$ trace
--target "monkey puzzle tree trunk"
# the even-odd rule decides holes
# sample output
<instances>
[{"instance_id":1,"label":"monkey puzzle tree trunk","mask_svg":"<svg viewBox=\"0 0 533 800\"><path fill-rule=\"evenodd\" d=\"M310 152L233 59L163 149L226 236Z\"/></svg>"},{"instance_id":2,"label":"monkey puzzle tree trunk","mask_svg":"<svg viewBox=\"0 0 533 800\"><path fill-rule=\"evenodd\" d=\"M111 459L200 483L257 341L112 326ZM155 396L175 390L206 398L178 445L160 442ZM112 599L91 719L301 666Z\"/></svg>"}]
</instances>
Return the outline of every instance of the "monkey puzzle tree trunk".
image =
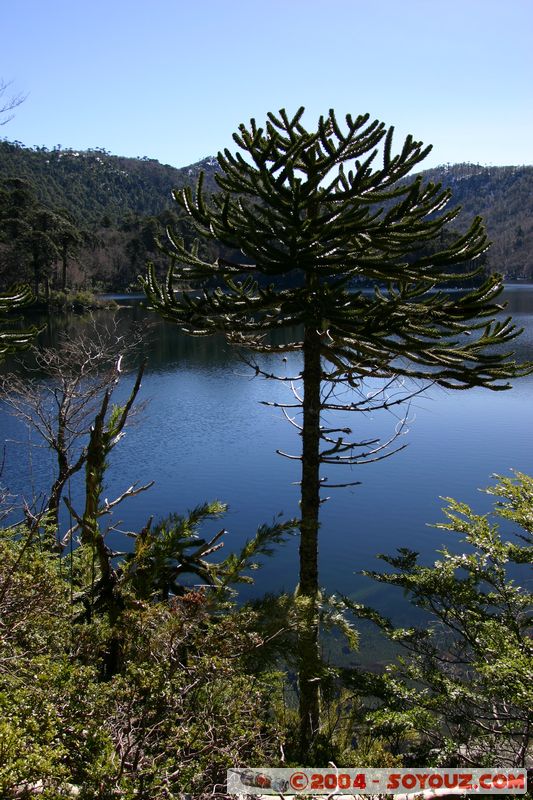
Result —
<instances>
[{"instance_id":1,"label":"monkey puzzle tree trunk","mask_svg":"<svg viewBox=\"0 0 533 800\"><path fill-rule=\"evenodd\" d=\"M261 352L304 350L303 451L302 458L300 572L300 705L303 755L317 730L319 717L318 602L317 554L320 463L355 464L374 459L364 443L346 441L347 429L335 428L323 437L331 446L320 453L320 409L345 410L376 408L370 401L321 403L321 383L352 389L368 378L413 378L460 390L478 386L494 389L510 388L506 378L532 372L533 365L513 362L500 346L519 334L510 321L495 318L502 308L495 302L502 288L501 277L493 275L467 295L455 296L433 288L454 286L468 278L463 266L483 254L489 245L481 219L477 216L464 235L455 234L446 248L438 244L441 233L457 217L460 209L444 210L452 193L418 175L406 182L408 174L431 150L408 135L401 150L393 156L393 128L365 115L346 115L346 126L341 130L334 111L319 118L317 130L309 131L302 125L303 106L291 119L283 108L278 115L270 113L263 128L253 118L248 126L241 124L233 139L246 154L219 153L216 180L222 191L211 197L204 192L201 173L195 197L189 187L175 193L175 198L192 220L200 236L246 255L246 263L218 258L211 263L203 259L196 243L189 249L184 239L169 230L171 265L165 281L160 283L151 264L144 286L153 306L195 337L223 331L231 342ZM297 326L304 329L304 339L273 347L264 334ZM201 289L197 297L173 291L178 282L191 282ZM377 288L371 296L362 296L361 278ZM382 159L372 164L382 142ZM421 248L433 241L435 252ZM386 395L381 408L390 407Z\"/></svg>"},{"instance_id":2,"label":"monkey puzzle tree trunk","mask_svg":"<svg viewBox=\"0 0 533 800\"><path fill-rule=\"evenodd\" d=\"M320 437L320 401L321 379L320 334L313 326L307 325L304 337L304 364L303 379L304 385L302 449L301 513L299 559L299 595L301 602L299 637L300 745L302 759L308 754L319 726L320 714L320 683L318 607L318 550L320 467L319 453Z\"/></svg>"}]
</instances>

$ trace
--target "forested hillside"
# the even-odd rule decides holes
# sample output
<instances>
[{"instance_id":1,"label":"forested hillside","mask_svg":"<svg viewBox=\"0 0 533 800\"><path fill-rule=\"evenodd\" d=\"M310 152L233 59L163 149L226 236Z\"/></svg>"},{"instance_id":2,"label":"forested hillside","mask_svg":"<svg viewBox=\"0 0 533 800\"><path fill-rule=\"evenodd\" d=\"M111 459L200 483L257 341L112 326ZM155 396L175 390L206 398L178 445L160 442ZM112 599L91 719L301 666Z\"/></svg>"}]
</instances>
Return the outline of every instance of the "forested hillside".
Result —
<instances>
[{"instance_id":1,"label":"forested hillside","mask_svg":"<svg viewBox=\"0 0 533 800\"><path fill-rule=\"evenodd\" d=\"M114 223L120 222L128 213L146 216L156 215L173 205L171 193L173 188L196 182L200 169L206 173L207 186L215 187L213 177L216 165L216 159L207 158L196 164L178 169L149 158L128 158L112 155L101 148L85 151L77 151L66 149L27 148L18 143L3 141L0 145L0 179L14 177L24 179L34 186L37 197L42 202L56 208L67 208L80 222L99 224L104 216Z\"/></svg>"},{"instance_id":2,"label":"forested hillside","mask_svg":"<svg viewBox=\"0 0 533 800\"><path fill-rule=\"evenodd\" d=\"M492 243L488 256L488 262L491 270L501 272L509 279L522 278L533 279L533 166L518 166L484 167L476 164L463 163L452 165L445 165L422 173L427 180L440 181L452 189L454 205L462 205L461 220L469 222L477 213L484 218Z\"/></svg>"},{"instance_id":3,"label":"forested hillside","mask_svg":"<svg viewBox=\"0 0 533 800\"><path fill-rule=\"evenodd\" d=\"M85 286L99 289L124 290L134 285L148 258L155 260L162 270L167 260L158 251L155 241L170 226L189 238L193 235L189 222L172 199L172 189L195 184L201 170L205 171L207 191L215 190L216 159L207 158L193 165L176 168L145 157L136 159L115 156L102 149L79 151L64 149L28 148L17 142L1 141L0 146L0 280L3 287L23 278L36 283L44 277L52 287ZM422 173L427 179L442 182L453 190L453 203L462 205L464 210L457 223L463 229L477 213L484 217L493 245L487 257L488 269L503 273L507 279L533 279L533 166L484 167L472 164L458 164L439 167ZM207 255L217 256L215 245ZM37 260L36 252L45 254Z\"/></svg>"},{"instance_id":4,"label":"forested hillside","mask_svg":"<svg viewBox=\"0 0 533 800\"><path fill-rule=\"evenodd\" d=\"M23 278L35 284L43 275L53 288L62 288L66 280L67 286L123 291L133 286L148 259L158 261L163 269L167 259L160 254L155 243L157 237L164 237L166 227L170 226L188 237L192 233L189 223L172 199L172 188L195 185L200 171L204 171L207 188L215 189L214 176L216 161L210 157L180 170L147 158L125 158L112 155L101 149L85 151L23 147L20 143L3 141L0 145L0 280L3 287ZM76 227L66 251L63 233L66 227L72 232L71 226ZM36 265L36 247L44 255Z\"/></svg>"}]
</instances>

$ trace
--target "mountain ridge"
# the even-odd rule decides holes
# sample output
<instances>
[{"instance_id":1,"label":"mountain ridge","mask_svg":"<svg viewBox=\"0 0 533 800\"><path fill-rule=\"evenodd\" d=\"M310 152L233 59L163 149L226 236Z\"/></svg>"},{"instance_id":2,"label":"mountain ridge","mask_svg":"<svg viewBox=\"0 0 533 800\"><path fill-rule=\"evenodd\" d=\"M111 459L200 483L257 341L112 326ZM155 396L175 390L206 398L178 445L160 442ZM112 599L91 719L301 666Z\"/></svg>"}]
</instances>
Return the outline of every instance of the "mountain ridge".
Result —
<instances>
[{"instance_id":1,"label":"mountain ridge","mask_svg":"<svg viewBox=\"0 0 533 800\"><path fill-rule=\"evenodd\" d=\"M190 238L193 232L183 212L172 199L172 191L187 186L194 187L201 171L205 173L205 188L208 193L217 190L215 178L218 165L216 157L208 156L193 164L175 167L144 156L136 158L114 155L101 148L82 150L37 147L31 148L5 139L0 141L0 181L16 177L30 184L40 203L52 208L66 211L81 225L92 230L98 244L84 249L78 270L73 270L74 281L110 288L123 288L136 279L147 258L161 259L153 242L169 225ZM483 217L492 243L487 260L488 269L502 273L507 279L533 279L533 165L486 166L465 162L457 164L445 164L417 172L426 180L441 183L452 190L451 207L461 205L463 210L454 224L457 229L465 229L477 214ZM212 252L212 247L205 245L207 254Z\"/></svg>"}]
</instances>

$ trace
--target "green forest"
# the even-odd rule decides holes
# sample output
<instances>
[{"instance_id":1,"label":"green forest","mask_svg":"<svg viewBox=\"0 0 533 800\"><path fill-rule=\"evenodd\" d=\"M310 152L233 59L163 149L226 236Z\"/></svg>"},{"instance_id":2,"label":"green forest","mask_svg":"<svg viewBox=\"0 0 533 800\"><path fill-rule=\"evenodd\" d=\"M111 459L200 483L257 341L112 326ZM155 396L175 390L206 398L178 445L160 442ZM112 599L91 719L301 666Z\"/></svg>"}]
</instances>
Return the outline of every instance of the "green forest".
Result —
<instances>
[{"instance_id":1,"label":"green forest","mask_svg":"<svg viewBox=\"0 0 533 800\"><path fill-rule=\"evenodd\" d=\"M323 478L324 465L353 466L395 455L400 442L364 439L337 421L337 413L370 413L415 399L411 381L459 391L503 391L533 371L533 362L517 362L510 350L521 331L499 312L504 278L533 278L532 167L451 166L419 172L429 149L409 136L398 147L392 129L364 114L339 120L332 109L307 131L302 108L292 118L283 110L237 128L236 150L179 170L148 159L125 159L100 151L46 150L3 141L0 150L1 358L30 349L35 366L30 377L4 370L0 379L2 404L29 426L54 459L54 474L40 511L25 505L16 525L11 525L12 500L5 491L0 542L0 797L11 798L157 800L225 796L226 769L239 768L249 775L263 767L497 768L517 775L532 764L533 655L531 586L514 578L533 561L533 478L519 472L496 478L485 491L494 499L491 512L480 516L459 498L447 498L443 518L434 522L450 543L427 565L405 540L382 558L384 568L365 574L377 584L393 587L424 615L422 623L400 628L369 605L324 592L321 581L321 508L327 491L353 485L351 470L340 470L337 485ZM262 522L241 549L227 554L224 502L200 497L196 508L160 519L160 509L118 549L111 548L104 522L111 509L151 487L134 485L113 500L105 495L109 458L136 414L150 415L137 401L146 364L132 368L140 343L105 334L65 338L58 350L36 346L36 330L19 328L14 319L42 297L73 289L126 290L142 287L153 310L191 336L221 335L244 350L250 373L288 383L294 394L285 405L273 402L298 429L300 452L292 457L300 463L299 518ZM298 538L298 582L293 591L242 603L238 591L266 558L282 558L281 545L292 537ZM391 655L385 670L367 669L332 657L331 636L344 653L357 654L361 623L374 625ZM265 371L262 354L302 358L297 377ZM75 507L68 489L71 476L83 476L83 501ZM59 525L59 509L69 511L69 530ZM205 523L220 520L218 533L205 535ZM134 371L126 393L119 392L128 368Z\"/></svg>"},{"instance_id":2,"label":"green forest","mask_svg":"<svg viewBox=\"0 0 533 800\"><path fill-rule=\"evenodd\" d=\"M201 171L204 175L204 186L209 193L216 190L215 176L219 168L216 158L208 157L193 165L176 168L145 157L134 159L112 155L103 149L80 151L60 148L26 147L22 143L3 140L0 144L0 287L7 288L23 274L29 282L49 285L52 290L79 289L122 292L138 288L138 280L147 260L154 261L162 272L167 266L166 257L159 251L156 241L165 241L167 227L191 242L195 234L189 218L173 201L172 192L195 184ZM470 223L476 214L483 215L492 245L485 257L488 271L501 273L507 280L533 280L533 166L486 167L474 164L454 164L422 172L423 179L440 182L453 190L453 202L463 207L462 223ZM204 255L214 260L220 253L220 245L203 241ZM38 241L40 258L35 259L33 246Z\"/></svg>"}]
</instances>

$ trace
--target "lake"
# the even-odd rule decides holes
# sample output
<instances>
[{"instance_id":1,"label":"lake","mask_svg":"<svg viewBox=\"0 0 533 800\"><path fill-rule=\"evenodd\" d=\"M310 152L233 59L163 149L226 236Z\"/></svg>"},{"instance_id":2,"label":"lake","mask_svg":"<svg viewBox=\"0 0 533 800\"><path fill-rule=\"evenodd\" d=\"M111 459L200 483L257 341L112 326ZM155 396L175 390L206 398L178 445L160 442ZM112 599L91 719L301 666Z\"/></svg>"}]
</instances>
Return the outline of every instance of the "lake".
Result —
<instances>
[{"instance_id":1,"label":"lake","mask_svg":"<svg viewBox=\"0 0 533 800\"><path fill-rule=\"evenodd\" d=\"M114 520L122 530L139 530L152 514L157 518L172 512L183 512L206 500L219 499L227 503L225 550L237 549L262 522L270 522L282 511L285 517L298 516L298 463L276 455L276 449L298 454L300 439L278 409L262 406L260 400L288 400L286 385L251 377L251 371L220 337L192 339L134 302L116 312L122 332L137 324L151 328L146 349L148 364L140 395L148 407L111 454L106 496L112 498L134 482L156 481L153 489L122 504ZM433 388L415 399L409 411L409 434L401 440L409 447L384 462L349 468L332 468L335 482L361 480L361 486L331 490L331 499L322 506L320 541L321 583L330 591L341 592L402 616L408 613L394 592L390 593L356 572L380 567L376 553L391 553L403 545L419 551L429 561L447 540L446 533L427 526L442 519L443 495L471 503L479 513L490 509L490 499L477 490L490 484L492 473L509 474L511 468L533 474L533 376L518 380L512 390L504 392L481 390L456 392ZM4 412L0 418L0 438L7 443L2 481L14 495L38 493L51 484L52 462L46 450L27 447L28 433ZM255 575L255 586L241 589L245 599L268 591L293 590L297 580L297 537L293 537ZM533 286L508 286L505 293L509 312L524 332L514 347L518 360L533 360ZM398 421L391 413L379 412L371 417L351 415L350 423L357 437L389 436ZM87 325L87 319L73 316L49 321L41 337L42 344L54 343L60 331L74 333ZM278 355L260 359L267 369L286 369ZM112 533L112 545L122 549L129 540ZM285 367L292 372L299 366L299 359L293 356ZM80 498L80 482L71 488L73 499ZM104 324L109 312L97 312L98 324ZM124 380L123 393L133 384L131 375ZM221 527L220 521L205 530L213 532Z\"/></svg>"}]
</instances>

